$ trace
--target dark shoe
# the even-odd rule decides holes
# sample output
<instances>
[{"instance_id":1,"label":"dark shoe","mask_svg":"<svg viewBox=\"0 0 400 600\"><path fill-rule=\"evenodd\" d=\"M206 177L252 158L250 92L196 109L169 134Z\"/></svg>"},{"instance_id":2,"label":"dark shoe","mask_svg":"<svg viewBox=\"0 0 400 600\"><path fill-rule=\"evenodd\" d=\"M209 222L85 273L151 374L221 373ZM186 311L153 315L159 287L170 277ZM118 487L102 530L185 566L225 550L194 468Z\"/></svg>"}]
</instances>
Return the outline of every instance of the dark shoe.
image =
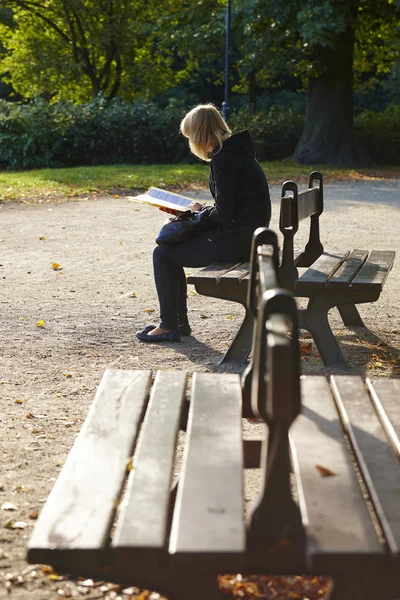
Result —
<instances>
[{"instance_id":1,"label":"dark shoe","mask_svg":"<svg viewBox=\"0 0 400 600\"><path fill-rule=\"evenodd\" d=\"M191 335L191 329L190 325L187 323L178 326L181 336L187 336ZM149 332L159 326L155 325L149 325L144 328L143 332Z\"/></svg>"},{"instance_id":2,"label":"dark shoe","mask_svg":"<svg viewBox=\"0 0 400 600\"><path fill-rule=\"evenodd\" d=\"M141 341L148 343L167 342L181 342L181 336L179 331L168 331L164 333L156 335L150 335L146 329L136 333L136 337Z\"/></svg>"}]
</instances>

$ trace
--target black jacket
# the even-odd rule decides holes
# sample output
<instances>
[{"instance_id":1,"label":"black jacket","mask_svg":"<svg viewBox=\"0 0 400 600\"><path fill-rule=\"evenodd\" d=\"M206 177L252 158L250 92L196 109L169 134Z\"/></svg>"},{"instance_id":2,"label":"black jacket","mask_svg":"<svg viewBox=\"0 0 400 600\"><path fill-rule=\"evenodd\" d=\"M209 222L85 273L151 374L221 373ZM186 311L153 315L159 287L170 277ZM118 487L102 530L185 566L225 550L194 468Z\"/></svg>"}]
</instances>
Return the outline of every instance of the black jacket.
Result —
<instances>
[{"instance_id":1,"label":"black jacket","mask_svg":"<svg viewBox=\"0 0 400 600\"><path fill-rule=\"evenodd\" d=\"M255 228L259 226L268 226L271 215L271 204L267 180L262 168L256 159L252 140L249 132L245 130L233 135L223 142L222 149L213 155L210 165L210 174L209 185L211 193L215 201L214 207L208 209L210 218L214 226L218 226L221 231L232 231L244 228Z\"/></svg>"}]
</instances>

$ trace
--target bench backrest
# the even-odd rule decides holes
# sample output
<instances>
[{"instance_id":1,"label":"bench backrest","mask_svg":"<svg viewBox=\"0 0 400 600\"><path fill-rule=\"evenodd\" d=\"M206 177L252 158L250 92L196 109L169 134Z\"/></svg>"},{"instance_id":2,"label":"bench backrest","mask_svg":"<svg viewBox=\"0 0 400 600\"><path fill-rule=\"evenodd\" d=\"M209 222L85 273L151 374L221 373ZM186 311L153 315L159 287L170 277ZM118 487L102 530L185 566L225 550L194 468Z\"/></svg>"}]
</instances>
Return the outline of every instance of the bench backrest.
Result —
<instances>
[{"instance_id":1,"label":"bench backrest","mask_svg":"<svg viewBox=\"0 0 400 600\"><path fill-rule=\"evenodd\" d=\"M280 282L284 288L294 291L296 281L298 277L297 266L308 267L323 253L323 246L320 240L319 218L323 211L323 175L315 170L309 177L309 188L299 193L297 184L292 181L288 181L283 184L280 211L280 230L283 235L283 243L282 260L279 272ZM300 221L310 218L309 238L304 250L295 259L294 252L294 238L298 230Z\"/></svg>"},{"instance_id":2,"label":"bench backrest","mask_svg":"<svg viewBox=\"0 0 400 600\"><path fill-rule=\"evenodd\" d=\"M287 397L299 399L299 371L298 348L297 309L292 295L279 287L279 252L277 236L271 229L259 228L254 232L250 258L250 274L247 307L253 313L255 321L252 359L243 376L243 416L260 415L267 420L271 408L267 408L265 381L265 365L274 363L273 371L274 377L270 377L270 384L278 387L275 394L270 391L269 397ZM289 404L285 401L281 406L286 408ZM288 330L291 337L287 337Z\"/></svg>"},{"instance_id":3,"label":"bench backrest","mask_svg":"<svg viewBox=\"0 0 400 600\"><path fill-rule=\"evenodd\" d=\"M248 542L250 547L265 543L266 530L272 544L286 536L298 545L303 543L304 533L301 514L292 499L290 478L291 468L289 428L300 412L301 406L300 383L300 365L296 303L291 293L279 287L278 276L278 248L276 235L269 229L258 229L255 233L252 246L248 295L248 307L256 317L253 341L253 358L244 376L243 399L243 413L263 418L269 428L268 443L264 442L263 457L263 481L260 495L250 515L248 527Z\"/></svg>"}]
</instances>

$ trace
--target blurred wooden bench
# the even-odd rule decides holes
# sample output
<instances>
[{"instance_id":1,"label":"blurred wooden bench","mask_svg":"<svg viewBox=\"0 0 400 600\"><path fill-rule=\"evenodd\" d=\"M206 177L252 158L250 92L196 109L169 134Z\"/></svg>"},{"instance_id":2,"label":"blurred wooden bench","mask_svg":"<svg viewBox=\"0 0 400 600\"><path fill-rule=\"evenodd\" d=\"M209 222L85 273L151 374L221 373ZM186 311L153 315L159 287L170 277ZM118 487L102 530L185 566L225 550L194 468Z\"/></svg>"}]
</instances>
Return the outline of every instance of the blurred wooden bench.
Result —
<instances>
[{"instance_id":1,"label":"blurred wooden bench","mask_svg":"<svg viewBox=\"0 0 400 600\"><path fill-rule=\"evenodd\" d=\"M364 381L357 377L308 377L300 380L296 306L290 293L269 285L275 273L273 244L258 246L258 270L252 276L259 282L257 323L252 364L242 385L238 374L195 373L190 387L186 372L157 372L154 382L150 371L106 370L84 424L40 515L28 547L28 562L50 564L61 572L155 590L174 600L218 600L217 573L304 574L332 575L335 579L334 600L392 600L399 591L400 548L400 380ZM243 396L247 398L247 411L265 420L265 437L242 441ZM245 469L260 467L260 489L254 505L245 513L243 482Z\"/></svg>"},{"instance_id":2,"label":"blurred wooden bench","mask_svg":"<svg viewBox=\"0 0 400 600\"><path fill-rule=\"evenodd\" d=\"M279 278L282 286L292 291L298 297L309 298L307 307L299 311L299 326L311 332L325 366L344 368L348 367L342 352L332 331L328 319L328 310L337 307L345 326L365 326L356 308L357 304L375 302L379 297L394 261L395 251L381 250L353 249L342 251L331 250L326 252L320 240L320 229L319 218L323 211L323 179L320 173L312 172L308 190L299 193L297 185L293 182L283 184L280 215L280 229L284 237L281 266L279 272ZM309 238L302 253L294 249L294 239L299 228L299 222L309 220ZM307 267L306 271L299 276L298 268ZM340 245L340 232L338 232L338 245Z\"/></svg>"},{"instance_id":3,"label":"blurred wooden bench","mask_svg":"<svg viewBox=\"0 0 400 600\"><path fill-rule=\"evenodd\" d=\"M377 301L394 261L395 252L388 251L352 249L341 252L324 251L319 232L319 218L323 211L323 177L318 171L310 174L309 188L299 193L297 184L290 181L283 184L280 211L280 229L284 237L281 265L279 271L280 284L293 292L295 296L309 298L308 307L300 312L299 322L301 328L308 330L312 335L325 366L347 369L348 365L329 325L328 312L332 307L337 307L346 326L364 326L355 304ZM238 264L230 263L213 264L190 274L187 281L195 286L196 291L200 294L241 303L245 309L245 318L221 363L231 360L245 362L251 352L252 342L253 315L247 304L250 262ZM300 221L310 219L309 239L304 249L294 247L294 238L298 230ZM299 277L298 267L310 267Z\"/></svg>"}]
</instances>

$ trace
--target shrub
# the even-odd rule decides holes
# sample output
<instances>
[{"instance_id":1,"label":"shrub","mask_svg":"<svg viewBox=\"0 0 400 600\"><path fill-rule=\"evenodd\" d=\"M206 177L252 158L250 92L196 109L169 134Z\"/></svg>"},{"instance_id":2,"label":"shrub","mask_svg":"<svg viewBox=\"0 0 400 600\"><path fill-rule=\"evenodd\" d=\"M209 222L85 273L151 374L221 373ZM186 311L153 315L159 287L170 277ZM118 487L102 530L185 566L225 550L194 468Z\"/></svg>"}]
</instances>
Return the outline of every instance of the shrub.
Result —
<instances>
[{"instance_id":1,"label":"shrub","mask_svg":"<svg viewBox=\"0 0 400 600\"><path fill-rule=\"evenodd\" d=\"M129 103L116 100L108 104L102 98L87 104L76 105L66 102L51 104L39 100L25 105L0 101L0 168L17 170L47 167L64 167L82 165L116 164L177 163L191 160L187 142L179 133L179 124L187 109L181 101L174 100L162 109L154 103ZM255 143L257 156L261 160L280 160L292 155L302 131L304 119L303 106L298 102L276 103L264 105L263 111L254 112L245 107L232 112L231 123L232 130L249 129ZM391 105L383 112L364 111L355 117L356 135L370 153L373 163L400 164L400 105Z\"/></svg>"},{"instance_id":2,"label":"shrub","mask_svg":"<svg viewBox=\"0 0 400 600\"><path fill-rule=\"evenodd\" d=\"M276 160L286 158L292 155L294 151L302 130L304 122L304 116L292 108L286 106L272 105L265 111L257 112L253 112L246 108L244 108L233 114L231 122L233 129L241 129L246 128L250 130L255 146L257 156L259 160Z\"/></svg>"},{"instance_id":3,"label":"shrub","mask_svg":"<svg viewBox=\"0 0 400 600\"><path fill-rule=\"evenodd\" d=\"M188 156L187 143L179 133L179 125L185 111L184 106L175 104L162 109L151 103L130 104L116 100L109 104L100 99L88 104L76 105L66 102L61 102L51 105L43 101L37 101L27 105L12 104L0 100L0 167L14 169L121 163L149 163L178 162L183 160Z\"/></svg>"},{"instance_id":4,"label":"shrub","mask_svg":"<svg viewBox=\"0 0 400 600\"><path fill-rule=\"evenodd\" d=\"M382 112L364 111L355 117L355 131L357 138L365 147L369 152L372 162L378 164L400 164L400 104L391 104Z\"/></svg>"}]
</instances>

